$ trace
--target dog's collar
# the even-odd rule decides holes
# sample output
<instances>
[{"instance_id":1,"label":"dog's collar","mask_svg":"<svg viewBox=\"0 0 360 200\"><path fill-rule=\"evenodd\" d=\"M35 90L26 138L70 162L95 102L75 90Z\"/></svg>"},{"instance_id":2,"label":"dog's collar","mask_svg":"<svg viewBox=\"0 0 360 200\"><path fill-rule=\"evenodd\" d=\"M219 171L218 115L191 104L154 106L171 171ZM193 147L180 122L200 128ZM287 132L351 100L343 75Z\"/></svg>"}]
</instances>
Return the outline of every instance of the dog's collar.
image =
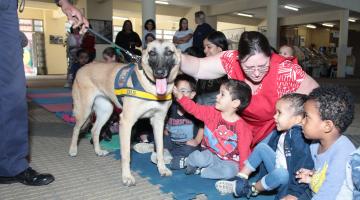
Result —
<instances>
[{"instance_id":1,"label":"dog's collar","mask_svg":"<svg viewBox=\"0 0 360 200\"><path fill-rule=\"evenodd\" d=\"M156 82L150 79L150 77L148 77L148 75L144 72L146 71L142 70L144 74L148 81L155 85L156 85Z\"/></svg>"},{"instance_id":2,"label":"dog's collar","mask_svg":"<svg viewBox=\"0 0 360 200\"><path fill-rule=\"evenodd\" d=\"M133 97L150 100L157 101L165 101L172 100L172 94L170 93L161 96L152 94L147 92L138 90L131 88L122 88L120 89L115 89L115 94L118 96L128 96Z\"/></svg>"}]
</instances>

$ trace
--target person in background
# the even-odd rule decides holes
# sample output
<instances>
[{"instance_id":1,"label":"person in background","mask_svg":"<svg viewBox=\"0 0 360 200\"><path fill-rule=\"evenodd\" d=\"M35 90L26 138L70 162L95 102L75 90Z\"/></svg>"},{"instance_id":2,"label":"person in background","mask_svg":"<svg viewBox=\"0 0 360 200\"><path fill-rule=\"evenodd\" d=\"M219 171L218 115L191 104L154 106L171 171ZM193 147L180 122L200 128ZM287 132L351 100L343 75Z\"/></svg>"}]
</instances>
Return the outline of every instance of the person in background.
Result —
<instances>
[{"instance_id":1,"label":"person in background","mask_svg":"<svg viewBox=\"0 0 360 200\"><path fill-rule=\"evenodd\" d=\"M70 33L68 34L67 41L67 48L68 64L67 77L67 81L64 86L65 87L71 87L73 77L71 77L71 68L74 64L75 63L77 58L76 55L77 51L81 48L82 37L80 34L80 28L75 28L71 27L70 29Z\"/></svg>"},{"instance_id":2,"label":"person in background","mask_svg":"<svg viewBox=\"0 0 360 200\"><path fill-rule=\"evenodd\" d=\"M0 84L1 88L0 93L0 99L1 103L0 110L0 139L0 184L20 183L33 186L41 186L49 184L55 180L54 176L50 174L43 174L39 173L30 167L28 158L29 152L29 141L28 114L26 96L26 82L22 58L22 52L19 37L19 22L17 12L17 5L18 1L10 0L2 0L0 3L0 34ZM82 26L82 31L89 25L88 21L81 15L80 11L73 6L66 0L59 0L55 2L62 8L63 12L67 15L68 19L74 22L73 27Z\"/></svg>"},{"instance_id":3,"label":"person in background","mask_svg":"<svg viewBox=\"0 0 360 200\"><path fill-rule=\"evenodd\" d=\"M88 31L83 35L82 40L80 47L86 51L88 53L89 57L89 63L93 61L96 57L95 41L96 39L94 35L89 31ZM91 24L89 28L93 28L91 26Z\"/></svg>"},{"instance_id":4,"label":"person in background","mask_svg":"<svg viewBox=\"0 0 360 200\"><path fill-rule=\"evenodd\" d=\"M238 197L245 197L256 196L259 192L276 190L276 199L298 198L306 194L308 186L303 184L299 184L294 176L295 172L301 168L311 169L314 167L309 147L310 141L305 139L302 130L301 123L304 117L304 104L307 98L306 94L290 93L283 96L276 102L276 113L274 116L278 132L271 137L268 143L261 143L257 145L245 163L245 165L240 171L235 179L230 181L220 181L216 182L215 186L220 193L224 194L231 193ZM259 174L264 177L262 179L249 185L248 179L249 175L253 173L263 163L265 167L260 167Z\"/></svg>"},{"instance_id":5,"label":"person in background","mask_svg":"<svg viewBox=\"0 0 360 200\"><path fill-rule=\"evenodd\" d=\"M177 101L184 110L205 123L204 134L202 143L203 151L196 150L181 162L179 168L186 168L185 174L200 174L201 178L218 179L224 179L233 178L243 166L243 162L247 159L251 152L250 147L252 139L252 135L243 119L237 114L242 112L247 106L251 99L251 89L245 82L236 80L229 79L221 85L215 106L207 106L196 104L190 99L181 93L177 87L174 87L173 93Z\"/></svg>"},{"instance_id":6,"label":"person in background","mask_svg":"<svg viewBox=\"0 0 360 200\"><path fill-rule=\"evenodd\" d=\"M222 82L228 78L224 76L222 77L217 79L209 80L201 80L203 79L198 80L197 91L198 95L197 97L197 101L199 104L206 105L214 105L216 101L216 96ZM213 56L223 51L229 50L228 49L228 44L227 40L225 36L222 32L218 31L215 31L211 33L203 40L204 52L206 56L206 57Z\"/></svg>"},{"instance_id":7,"label":"person in background","mask_svg":"<svg viewBox=\"0 0 360 200\"><path fill-rule=\"evenodd\" d=\"M147 33L149 34L145 35L145 41L146 45L151 42L157 39L155 37L152 33Z\"/></svg>"},{"instance_id":8,"label":"person in background","mask_svg":"<svg viewBox=\"0 0 360 200\"><path fill-rule=\"evenodd\" d=\"M143 40L143 49L146 49L147 45L146 41L146 37L150 32L154 37L155 38L154 41L156 38L156 25L154 20L152 19L148 19L144 24L143 37L142 42Z\"/></svg>"},{"instance_id":9,"label":"person in background","mask_svg":"<svg viewBox=\"0 0 360 200\"><path fill-rule=\"evenodd\" d=\"M142 56L141 55L141 51L135 48L137 47L141 47L142 43L140 38L138 34L135 32L133 30L132 22L129 20L125 20L123 24L122 31L119 32L116 37L115 44L127 50L131 53L134 54ZM126 60L130 63L131 59L128 55L125 55Z\"/></svg>"},{"instance_id":10,"label":"person in background","mask_svg":"<svg viewBox=\"0 0 360 200\"><path fill-rule=\"evenodd\" d=\"M179 22L179 28L175 33L173 37L173 42L176 46L177 48L181 49L182 52L185 52L185 50L192 46L193 40L193 32L192 30L188 28L188 20L185 18L181 18Z\"/></svg>"},{"instance_id":11,"label":"person in background","mask_svg":"<svg viewBox=\"0 0 360 200\"><path fill-rule=\"evenodd\" d=\"M204 12L203 11L199 11L195 13L195 22L197 25L193 35L193 46L194 46L202 50L204 50L203 41L207 35L208 35L212 32L215 31L210 25L206 23L206 17Z\"/></svg>"},{"instance_id":12,"label":"person in background","mask_svg":"<svg viewBox=\"0 0 360 200\"><path fill-rule=\"evenodd\" d=\"M76 79L76 75L79 69L85 65L89 63L89 56L87 52L83 49L79 49L76 54L76 61L71 68L70 72L71 74L71 81L72 85L75 79Z\"/></svg>"},{"instance_id":13,"label":"person in background","mask_svg":"<svg viewBox=\"0 0 360 200\"><path fill-rule=\"evenodd\" d=\"M198 58L183 54L181 58L181 70L185 73L192 76L197 79L217 79L227 74L228 78L245 81L251 88L253 96L249 106L240 114L244 121L248 123L251 131L253 135L252 148L261 141L267 141L274 130L275 126L275 122L273 116L275 112L275 105L277 100L285 94L294 92L298 93L307 94L318 86L315 80L305 73L299 65L291 62L283 57L271 52L271 48L268 41L264 35L259 32L253 31L245 31L240 38L238 50L230 50L221 52L213 56L202 58Z\"/></svg>"},{"instance_id":14,"label":"person in background","mask_svg":"<svg viewBox=\"0 0 360 200\"><path fill-rule=\"evenodd\" d=\"M104 49L103 53L102 53L104 61L109 63L114 62L120 62L121 60L121 59L119 55L118 56L114 47L106 47L108 48Z\"/></svg>"},{"instance_id":15,"label":"person in background","mask_svg":"<svg viewBox=\"0 0 360 200\"><path fill-rule=\"evenodd\" d=\"M327 85L315 89L309 94L309 98L304 105L305 113L305 117L303 121L303 130L305 138L315 141L310 146L311 155L314 162L314 169L312 170L302 168L296 172L296 177L300 183L304 183L309 184L311 190L306 198L301 199L324 200L335 200L346 177L346 164L351 158L350 154L356 149L351 141L343 134L352 122L354 117L354 108L355 110L354 100L349 90L344 87Z\"/></svg>"},{"instance_id":16,"label":"person in background","mask_svg":"<svg viewBox=\"0 0 360 200\"><path fill-rule=\"evenodd\" d=\"M280 55L291 61L295 63L298 63L297 59L294 55L294 51L293 47L286 45L284 45L280 47L279 51L279 55Z\"/></svg>"}]
</instances>

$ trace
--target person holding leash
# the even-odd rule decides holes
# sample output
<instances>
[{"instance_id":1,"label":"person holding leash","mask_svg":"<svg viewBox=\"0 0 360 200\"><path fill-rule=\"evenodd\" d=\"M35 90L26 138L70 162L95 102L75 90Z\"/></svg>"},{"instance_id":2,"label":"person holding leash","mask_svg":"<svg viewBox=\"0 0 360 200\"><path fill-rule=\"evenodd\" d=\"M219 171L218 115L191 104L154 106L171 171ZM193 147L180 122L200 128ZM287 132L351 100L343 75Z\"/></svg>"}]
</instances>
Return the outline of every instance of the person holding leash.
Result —
<instances>
[{"instance_id":1,"label":"person holding leash","mask_svg":"<svg viewBox=\"0 0 360 200\"><path fill-rule=\"evenodd\" d=\"M259 32L253 31L246 31L241 36L239 43L238 50L230 50L218 53L217 55L204 58L198 58L183 54L181 59L181 71L198 79L215 79L227 75L228 78L245 81L250 87L252 91L252 99L249 106L241 113L241 117L249 124L253 135L252 148L258 143L266 138L274 131L275 125L273 116L275 112L275 106L276 102L282 95L293 92L305 94L309 93L318 86L317 82L304 72L300 66L272 52L271 47L266 37Z\"/></svg>"},{"instance_id":2,"label":"person holding leash","mask_svg":"<svg viewBox=\"0 0 360 200\"><path fill-rule=\"evenodd\" d=\"M26 97L26 83L22 57L22 51L19 38L20 33L19 28L19 22L17 14L17 5L18 1L10 0L0 0L0 21L5 23L0 23L0 77L0 131L0 184L7 184L19 182L27 185L38 186L47 185L56 179L50 174L40 174L31 168L27 159L29 153L28 128L28 117ZM81 14L79 10L72 5L66 0L58 0L54 2L60 7L74 27L80 27L83 33L89 25L87 19ZM25 2L23 0L21 6Z\"/></svg>"}]
</instances>

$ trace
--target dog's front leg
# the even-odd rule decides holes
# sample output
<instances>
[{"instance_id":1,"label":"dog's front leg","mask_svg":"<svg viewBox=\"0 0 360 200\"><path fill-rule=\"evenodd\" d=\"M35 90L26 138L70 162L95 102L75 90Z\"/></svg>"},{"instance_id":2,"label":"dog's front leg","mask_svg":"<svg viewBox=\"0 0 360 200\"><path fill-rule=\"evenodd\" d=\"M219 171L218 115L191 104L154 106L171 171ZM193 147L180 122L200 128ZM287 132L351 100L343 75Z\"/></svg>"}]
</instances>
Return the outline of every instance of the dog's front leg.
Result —
<instances>
[{"instance_id":1,"label":"dog's front leg","mask_svg":"<svg viewBox=\"0 0 360 200\"><path fill-rule=\"evenodd\" d=\"M130 157L131 129L135 122L133 121L131 117L126 116L124 112L127 112L124 110L122 114L120 116L120 121L119 128L121 156L122 172L122 178L123 184L127 186L131 186L135 185L135 179L132 175L130 169Z\"/></svg>"},{"instance_id":2,"label":"dog's front leg","mask_svg":"<svg viewBox=\"0 0 360 200\"><path fill-rule=\"evenodd\" d=\"M151 118L150 121L153 128L154 136L156 145L157 157L157 164L158 170L161 176L171 176L172 174L171 170L170 170L165 166L163 152L164 154L163 137L163 133L165 117L164 117L160 114L158 114Z\"/></svg>"}]
</instances>

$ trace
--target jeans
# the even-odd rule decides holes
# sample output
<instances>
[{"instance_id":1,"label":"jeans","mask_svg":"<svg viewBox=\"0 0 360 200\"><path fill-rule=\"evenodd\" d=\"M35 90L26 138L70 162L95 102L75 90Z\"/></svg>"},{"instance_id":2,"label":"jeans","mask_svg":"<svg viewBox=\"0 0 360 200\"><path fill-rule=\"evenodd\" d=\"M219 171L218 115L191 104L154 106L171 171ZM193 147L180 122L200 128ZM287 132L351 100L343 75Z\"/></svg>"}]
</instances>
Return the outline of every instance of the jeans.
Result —
<instances>
[{"instance_id":1,"label":"jeans","mask_svg":"<svg viewBox=\"0 0 360 200\"><path fill-rule=\"evenodd\" d=\"M249 157L247 161L245 161L245 166L251 170L251 171L255 171L258 166L262 163L265 165L266 171L269 173L261 179L261 183L265 190L270 191L277 188L279 192L280 196L284 196L280 194L281 193L285 193L284 188L288 183L289 179L289 175L287 170L283 168L275 168L276 153L275 153L271 147L264 143L261 143L257 145L252 153Z\"/></svg>"},{"instance_id":2,"label":"jeans","mask_svg":"<svg viewBox=\"0 0 360 200\"><path fill-rule=\"evenodd\" d=\"M238 163L235 162L230 160L223 160L213 153L211 151L207 150L202 151L196 150L188 156L188 158L186 162L186 165L190 165L196 167L202 168L201 173L201 178L218 179L229 179L235 177L238 172Z\"/></svg>"},{"instance_id":3,"label":"jeans","mask_svg":"<svg viewBox=\"0 0 360 200\"><path fill-rule=\"evenodd\" d=\"M353 199L360 199L360 149L358 149L352 156L352 158L350 162L351 167L352 179L354 187L353 195Z\"/></svg>"},{"instance_id":4,"label":"jeans","mask_svg":"<svg viewBox=\"0 0 360 200\"><path fill-rule=\"evenodd\" d=\"M186 142L182 143L172 141L170 136L164 135L164 148L168 149L172 156L175 157L186 157L191 153L196 150L200 148L198 147L191 146L186 144Z\"/></svg>"}]
</instances>

